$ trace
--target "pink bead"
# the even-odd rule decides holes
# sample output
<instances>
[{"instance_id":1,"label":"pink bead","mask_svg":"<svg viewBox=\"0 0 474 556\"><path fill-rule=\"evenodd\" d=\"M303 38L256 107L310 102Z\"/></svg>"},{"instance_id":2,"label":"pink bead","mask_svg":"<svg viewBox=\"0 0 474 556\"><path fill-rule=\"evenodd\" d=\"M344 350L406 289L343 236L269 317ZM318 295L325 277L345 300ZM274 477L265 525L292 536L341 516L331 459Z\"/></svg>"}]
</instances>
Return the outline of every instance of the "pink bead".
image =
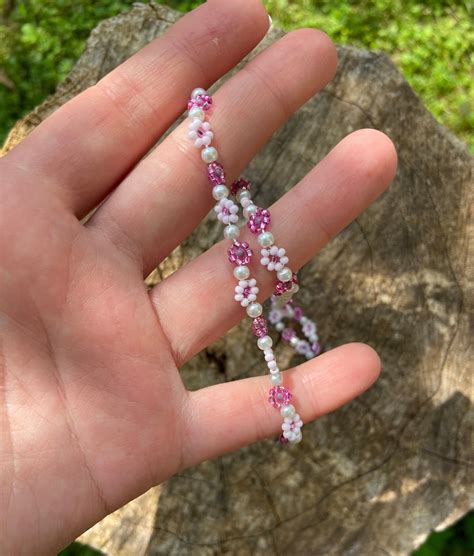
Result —
<instances>
[{"instance_id":1,"label":"pink bead","mask_svg":"<svg viewBox=\"0 0 474 556\"><path fill-rule=\"evenodd\" d=\"M293 273L292 279L287 282L282 282L280 279L276 284L274 292L273 292L275 296L279 296L281 295L292 288L294 284L298 284L297 274Z\"/></svg>"},{"instance_id":2,"label":"pink bead","mask_svg":"<svg viewBox=\"0 0 474 556\"><path fill-rule=\"evenodd\" d=\"M246 179L241 177L233 182L231 186L231 194L236 195L241 189L250 190L251 186L251 182L250 181Z\"/></svg>"},{"instance_id":3,"label":"pink bead","mask_svg":"<svg viewBox=\"0 0 474 556\"><path fill-rule=\"evenodd\" d=\"M252 328L253 332L256 337L261 337L267 335L268 330L267 325L266 319L262 316L259 316L254 319L252 323Z\"/></svg>"},{"instance_id":4,"label":"pink bead","mask_svg":"<svg viewBox=\"0 0 474 556\"><path fill-rule=\"evenodd\" d=\"M263 209L259 207L255 211L250 217L247 224L250 230L255 234L259 234L267 229L270 224L271 220L270 212L266 209Z\"/></svg>"},{"instance_id":5,"label":"pink bead","mask_svg":"<svg viewBox=\"0 0 474 556\"><path fill-rule=\"evenodd\" d=\"M302 308L298 306L294 306L294 316L295 320L299 321L304 315L303 309Z\"/></svg>"},{"instance_id":6,"label":"pink bead","mask_svg":"<svg viewBox=\"0 0 474 556\"><path fill-rule=\"evenodd\" d=\"M220 184L226 185L226 179L224 169L222 165L218 162L213 162L207 165L207 170L208 178L210 182L213 186L222 185Z\"/></svg>"},{"instance_id":7,"label":"pink bead","mask_svg":"<svg viewBox=\"0 0 474 556\"><path fill-rule=\"evenodd\" d=\"M228 250L228 258L231 263L237 266L245 265L249 263L252 257L253 253L249 246L248 242L241 242L237 240L234 240L233 244Z\"/></svg>"},{"instance_id":8,"label":"pink bead","mask_svg":"<svg viewBox=\"0 0 474 556\"><path fill-rule=\"evenodd\" d=\"M292 338L296 337L296 331L290 328L285 328L282 332L282 339L287 342L290 342Z\"/></svg>"},{"instance_id":9,"label":"pink bead","mask_svg":"<svg viewBox=\"0 0 474 556\"><path fill-rule=\"evenodd\" d=\"M286 444L290 441L285 437L284 436L282 432L279 437L279 442L282 444Z\"/></svg>"},{"instance_id":10,"label":"pink bead","mask_svg":"<svg viewBox=\"0 0 474 556\"><path fill-rule=\"evenodd\" d=\"M275 296L279 296L283 294L286 291L284 282L278 281L278 282L275 287L274 294Z\"/></svg>"},{"instance_id":11,"label":"pink bead","mask_svg":"<svg viewBox=\"0 0 474 556\"><path fill-rule=\"evenodd\" d=\"M213 103L212 97L206 94L202 95L198 95L196 98L189 99L187 106L188 110L194 107L198 107L207 112L211 107Z\"/></svg>"},{"instance_id":12,"label":"pink bead","mask_svg":"<svg viewBox=\"0 0 474 556\"><path fill-rule=\"evenodd\" d=\"M273 386L269 391L269 396L268 400L270 404L272 404L275 408L280 409L283 405L288 405L292 397L291 392L286 388L282 386Z\"/></svg>"}]
</instances>

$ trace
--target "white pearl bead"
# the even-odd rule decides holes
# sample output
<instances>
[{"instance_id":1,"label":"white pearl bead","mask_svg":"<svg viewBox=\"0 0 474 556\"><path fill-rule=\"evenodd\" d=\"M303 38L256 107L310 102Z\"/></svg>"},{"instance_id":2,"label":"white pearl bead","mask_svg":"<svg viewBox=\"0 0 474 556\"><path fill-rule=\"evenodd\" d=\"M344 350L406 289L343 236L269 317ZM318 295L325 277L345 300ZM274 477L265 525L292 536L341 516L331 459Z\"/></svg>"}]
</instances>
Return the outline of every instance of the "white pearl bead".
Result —
<instances>
[{"instance_id":1,"label":"white pearl bead","mask_svg":"<svg viewBox=\"0 0 474 556\"><path fill-rule=\"evenodd\" d=\"M202 121L205 119L205 114L203 110L199 107L195 106L188 111L188 115L191 119L195 119L196 118Z\"/></svg>"},{"instance_id":2,"label":"white pearl bead","mask_svg":"<svg viewBox=\"0 0 474 556\"><path fill-rule=\"evenodd\" d=\"M295 414L295 407L291 404L283 406L282 406L280 410L280 413L283 418L290 418L294 416Z\"/></svg>"},{"instance_id":3,"label":"white pearl bead","mask_svg":"<svg viewBox=\"0 0 474 556\"><path fill-rule=\"evenodd\" d=\"M207 94L207 91L204 89L199 87L192 90L191 97L192 99L196 99L198 95L203 95Z\"/></svg>"},{"instance_id":4,"label":"white pearl bead","mask_svg":"<svg viewBox=\"0 0 474 556\"><path fill-rule=\"evenodd\" d=\"M284 282L289 282L292 278L292 270L287 267L282 268L277 274L278 279Z\"/></svg>"},{"instance_id":5,"label":"white pearl bead","mask_svg":"<svg viewBox=\"0 0 474 556\"><path fill-rule=\"evenodd\" d=\"M292 442L296 444L300 442L301 442L302 438L302 433L300 432L299 431L298 435Z\"/></svg>"},{"instance_id":6,"label":"white pearl bead","mask_svg":"<svg viewBox=\"0 0 474 556\"><path fill-rule=\"evenodd\" d=\"M274 357L275 359L273 352L269 353L268 352L266 348L264 352L265 353L265 357L264 357L266 362L269 362L274 361Z\"/></svg>"},{"instance_id":7,"label":"white pearl bead","mask_svg":"<svg viewBox=\"0 0 474 556\"><path fill-rule=\"evenodd\" d=\"M271 337L267 335L261 337L257 340L257 344L259 348L259 349L264 350L269 348L272 347L273 342Z\"/></svg>"},{"instance_id":8,"label":"white pearl bead","mask_svg":"<svg viewBox=\"0 0 474 556\"><path fill-rule=\"evenodd\" d=\"M275 326L276 330L279 331L283 331L285 327L284 323L282 322L278 322Z\"/></svg>"},{"instance_id":9,"label":"white pearl bead","mask_svg":"<svg viewBox=\"0 0 474 556\"><path fill-rule=\"evenodd\" d=\"M239 237L240 233L240 230L238 226L233 224L228 224L224 229L224 237L227 239L233 240Z\"/></svg>"},{"instance_id":10,"label":"white pearl bead","mask_svg":"<svg viewBox=\"0 0 474 556\"><path fill-rule=\"evenodd\" d=\"M250 271L248 267L244 265L240 266L235 267L233 273L235 278L239 280L243 280L247 279L250 275Z\"/></svg>"},{"instance_id":11,"label":"white pearl bead","mask_svg":"<svg viewBox=\"0 0 474 556\"><path fill-rule=\"evenodd\" d=\"M247 198L243 198L241 201L241 205L244 209L248 207L252 203L251 199Z\"/></svg>"},{"instance_id":12,"label":"white pearl bead","mask_svg":"<svg viewBox=\"0 0 474 556\"><path fill-rule=\"evenodd\" d=\"M291 337L290 344L293 348L294 347L298 344L299 340L297 337L293 337L292 339Z\"/></svg>"},{"instance_id":13,"label":"white pearl bead","mask_svg":"<svg viewBox=\"0 0 474 556\"><path fill-rule=\"evenodd\" d=\"M258 242L261 247L269 247L273 245L274 241L274 237L272 233L270 232L262 232L258 237Z\"/></svg>"},{"instance_id":14,"label":"white pearl bead","mask_svg":"<svg viewBox=\"0 0 474 556\"><path fill-rule=\"evenodd\" d=\"M237 194L237 199L241 204L244 198L250 200L251 196L249 191L245 189L241 189Z\"/></svg>"},{"instance_id":15,"label":"white pearl bead","mask_svg":"<svg viewBox=\"0 0 474 556\"><path fill-rule=\"evenodd\" d=\"M252 203L253 204L248 205L243 211L244 216L247 220L257 209L257 206Z\"/></svg>"},{"instance_id":16,"label":"white pearl bead","mask_svg":"<svg viewBox=\"0 0 474 556\"><path fill-rule=\"evenodd\" d=\"M272 360L267 362L267 367L268 365L269 370L275 369L277 366L277 362L274 360Z\"/></svg>"},{"instance_id":17,"label":"white pearl bead","mask_svg":"<svg viewBox=\"0 0 474 556\"><path fill-rule=\"evenodd\" d=\"M270 375L270 381L273 386L276 386L281 384L282 382L282 378L281 374L276 374L274 375Z\"/></svg>"},{"instance_id":18,"label":"white pearl bead","mask_svg":"<svg viewBox=\"0 0 474 556\"><path fill-rule=\"evenodd\" d=\"M218 154L217 150L213 147L205 147L201 152L201 157L204 162L208 164L217 160L218 156Z\"/></svg>"},{"instance_id":19,"label":"white pearl bead","mask_svg":"<svg viewBox=\"0 0 474 556\"><path fill-rule=\"evenodd\" d=\"M269 372L272 374L279 374L280 372L280 371L279 367L275 367L274 369L270 369Z\"/></svg>"},{"instance_id":20,"label":"white pearl bead","mask_svg":"<svg viewBox=\"0 0 474 556\"><path fill-rule=\"evenodd\" d=\"M263 311L262 305L260 303L254 302L256 303L252 303L247 307L246 311L249 317L254 318L255 318L261 315Z\"/></svg>"},{"instance_id":21,"label":"white pearl bead","mask_svg":"<svg viewBox=\"0 0 474 556\"><path fill-rule=\"evenodd\" d=\"M293 284L292 291L291 289L292 294L296 294L299 290L299 285L297 284Z\"/></svg>"},{"instance_id":22,"label":"white pearl bead","mask_svg":"<svg viewBox=\"0 0 474 556\"><path fill-rule=\"evenodd\" d=\"M229 196L229 190L225 185L221 184L220 185L216 185L212 190L212 195L214 199L219 201L220 200Z\"/></svg>"}]
</instances>

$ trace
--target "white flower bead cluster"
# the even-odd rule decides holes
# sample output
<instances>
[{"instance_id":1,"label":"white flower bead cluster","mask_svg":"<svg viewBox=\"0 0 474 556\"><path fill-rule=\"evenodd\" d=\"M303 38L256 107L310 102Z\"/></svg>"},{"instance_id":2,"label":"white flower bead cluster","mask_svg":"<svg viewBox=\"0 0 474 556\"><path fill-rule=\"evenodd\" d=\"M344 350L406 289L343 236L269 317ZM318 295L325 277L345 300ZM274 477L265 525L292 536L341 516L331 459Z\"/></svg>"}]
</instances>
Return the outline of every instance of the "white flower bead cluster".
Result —
<instances>
[{"instance_id":1,"label":"white flower bead cluster","mask_svg":"<svg viewBox=\"0 0 474 556\"><path fill-rule=\"evenodd\" d=\"M316 323L304 315L300 320L301 326L302 324L302 329L303 333L307 339L311 342L315 342L319 341L319 337L317 334L317 328Z\"/></svg>"},{"instance_id":2,"label":"white flower bead cluster","mask_svg":"<svg viewBox=\"0 0 474 556\"><path fill-rule=\"evenodd\" d=\"M284 419L282 426L282 431L283 437L287 439L290 443L299 443L302 439L302 435L301 430L303 423L300 417L297 413L293 405L289 404L281 408L281 414Z\"/></svg>"},{"instance_id":3,"label":"white flower bead cluster","mask_svg":"<svg viewBox=\"0 0 474 556\"><path fill-rule=\"evenodd\" d=\"M214 135L208 122L204 122L198 118L194 118L189 125L189 130L188 137L194 141L195 147L200 148L204 146L208 147L210 145Z\"/></svg>"},{"instance_id":4,"label":"white flower bead cluster","mask_svg":"<svg viewBox=\"0 0 474 556\"><path fill-rule=\"evenodd\" d=\"M262 257L260 262L264 266L266 266L269 271L278 271L282 270L289 261L284 248L280 248L274 245L268 249L269 248L262 248L261 253Z\"/></svg>"},{"instance_id":5,"label":"white flower bead cluster","mask_svg":"<svg viewBox=\"0 0 474 556\"><path fill-rule=\"evenodd\" d=\"M246 307L252 302L256 301L259 290L256 280L253 278L249 280L240 280L238 284L235 288L235 295L234 299L240 303L242 307Z\"/></svg>"},{"instance_id":6,"label":"white flower bead cluster","mask_svg":"<svg viewBox=\"0 0 474 556\"><path fill-rule=\"evenodd\" d=\"M214 208L217 215L218 220L222 222L225 225L231 224L235 224L238 220L238 207L232 200L227 198L223 198L218 202Z\"/></svg>"}]
</instances>

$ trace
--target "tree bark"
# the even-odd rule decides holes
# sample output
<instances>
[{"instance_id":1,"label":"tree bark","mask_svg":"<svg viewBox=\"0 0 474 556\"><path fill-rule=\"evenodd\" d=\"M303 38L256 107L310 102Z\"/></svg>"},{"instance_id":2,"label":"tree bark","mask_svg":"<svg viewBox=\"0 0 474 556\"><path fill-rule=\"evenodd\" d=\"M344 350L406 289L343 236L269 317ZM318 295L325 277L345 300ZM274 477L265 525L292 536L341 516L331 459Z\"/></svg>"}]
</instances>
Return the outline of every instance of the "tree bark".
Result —
<instances>
[{"instance_id":1,"label":"tree bark","mask_svg":"<svg viewBox=\"0 0 474 556\"><path fill-rule=\"evenodd\" d=\"M281 449L273 439L259 443L181 473L94 527L80 538L111 554L299 554L353 554L365 556L408 554L423 542L432 529L447 527L474 506L472 429L474 418L469 317L472 311L471 191L474 163L464 145L435 121L386 55L340 46L338 72L333 82L301 108L252 161L246 175L258 184L257 202L266 207L309 172L346 133L367 126L384 131L395 143L399 158L398 176L388 191L301 270L299 300L317 322L327 350L348 341L366 341L378 351L384 364L381 378L371 390L340 410L305 427L304 441L293 449ZM180 16L175 11L154 5L137 5L130 13L102 22L92 33L85 52L58 92L16 125L4 146L6 152L60 105L89 86L162 32ZM247 325L237 327L186 365L181 376L191 389L248 376L240 364L244 351L250 374L257 374L259 357ZM148 282L159 280L207 248L221 235L214 219L208 218L163 264ZM256 53L283 34L273 29ZM289 365L300 362L279 346Z\"/></svg>"}]
</instances>

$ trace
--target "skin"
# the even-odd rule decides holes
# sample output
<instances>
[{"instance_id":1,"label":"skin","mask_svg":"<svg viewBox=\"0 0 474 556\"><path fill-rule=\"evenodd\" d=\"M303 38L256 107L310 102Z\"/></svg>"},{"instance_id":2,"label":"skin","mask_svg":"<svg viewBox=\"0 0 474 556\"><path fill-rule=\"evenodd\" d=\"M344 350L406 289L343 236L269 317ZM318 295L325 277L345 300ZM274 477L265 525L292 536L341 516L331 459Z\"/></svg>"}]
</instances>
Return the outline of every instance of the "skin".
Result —
<instances>
[{"instance_id":1,"label":"skin","mask_svg":"<svg viewBox=\"0 0 474 556\"><path fill-rule=\"evenodd\" d=\"M179 127L152 153L140 160L181 112L193 87L209 85L231 68L262 39L268 28L268 17L259 0L210 0L96 84L59 109L0 161L0 466L0 550L1 554L54 554L105 515L184 468L278 433L282 418L267 402L268 378L264 376L213 386L191 393L184 388L177 369L246 315L232 299L233 271L225 261L225 241L217 245L147 292L142 279L190 233L213 205L199 155L187 138L186 124ZM216 94L211 122L229 181L235 179L266 140L287 118L331 79L337 66L335 47L324 33L306 28L286 35L230 79ZM375 130L360 130L346 137L318 166L272 207L273 233L290 255L292 268L299 268L389 186L396 169L396 154L390 139ZM285 372L285 381L292 390L305 423L344 404L367 389L379 375L380 362L372 348L361 344L348 344ZM272 276L253 265L263 295L270 294ZM108 197L86 226L79 219Z\"/></svg>"}]
</instances>

